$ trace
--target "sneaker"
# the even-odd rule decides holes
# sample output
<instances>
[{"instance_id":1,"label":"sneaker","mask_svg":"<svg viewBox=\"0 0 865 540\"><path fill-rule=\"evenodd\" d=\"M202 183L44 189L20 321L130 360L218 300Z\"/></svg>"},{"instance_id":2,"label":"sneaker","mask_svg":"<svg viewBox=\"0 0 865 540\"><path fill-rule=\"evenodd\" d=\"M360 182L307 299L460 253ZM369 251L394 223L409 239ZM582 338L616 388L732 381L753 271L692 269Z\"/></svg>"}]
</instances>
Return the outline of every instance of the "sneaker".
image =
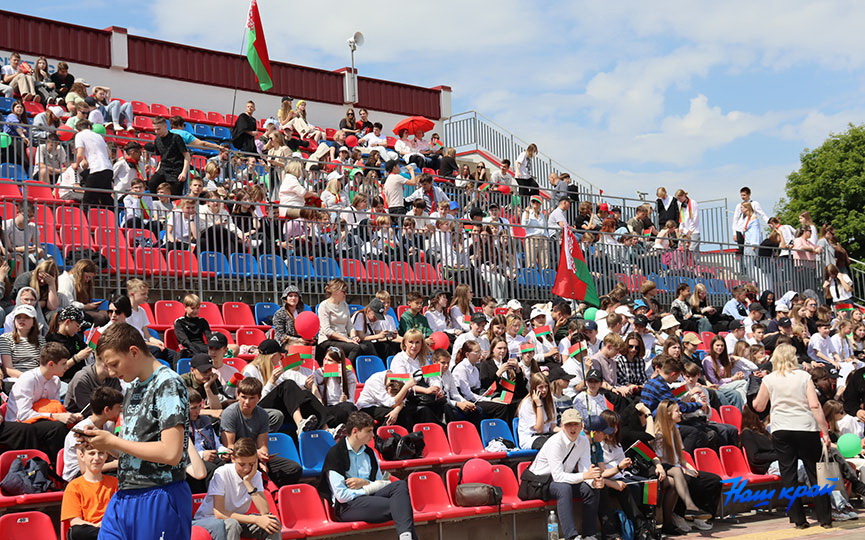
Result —
<instances>
[{"instance_id":1,"label":"sneaker","mask_svg":"<svg viewBox=\"0 0 865 540\"><path fill-rule=\"evenodd\" d=\"M851 509L849 509L845 512L851 521L852 520L858 520L859 517L857 512Z\"/></svg>"},{"instance_id":2,"label":"sneaker","mask_svg":"<svg viewBox=\"0 0 865 540\"><path fill-rule=\"evenodd\" d=\"M336 427L327 429L328 432L332 435L334 439L337 439L340 433L344 426L342 423L337 426Z\"/></svg>"},{"instance_id":3,"label":"sneaker","mask_svg":"<svg viewBox=\"0 0 865 540\"><path fill-rule=\"evenodd\" d=\"M692 530L691 524L687 522L684 518L676 514L672 514L672 525L676 528L683 531L688 532Z\"/></svg>"},{"instance_id":4,"label":"sneaker","mask_svg":"<svg viewBox=\"0 0 865 540\"><path fill-rule=\"evenodd\" d=\"M850 519L848 515L845 513L833 510L832 513L832 517L833 521L846 521Z\"/></svg>"},{"instance_id":5,"label":"sneaker","mask_svg":"<svg viewBox=\"0 0 865 540\"><path fill-rule=\"evenodd\" d=\"M703 531L707 531L713 529L713 525L705 520L699 519L694 519L692 523L693 527L699 530Z\"/></svg>"},{"instance_id":6,"label":"sneaker","mask_svg":"<svg viewBox=\"0 0 865 540\"><path fill-rule=\"evenodd\" d=\"M306 418L302 420L298 426L297 431L298 435L306 431L310 431L310 430L314 429L314 423L316 419L315 415L311 415Z\"/></svg>"}]
</instances>

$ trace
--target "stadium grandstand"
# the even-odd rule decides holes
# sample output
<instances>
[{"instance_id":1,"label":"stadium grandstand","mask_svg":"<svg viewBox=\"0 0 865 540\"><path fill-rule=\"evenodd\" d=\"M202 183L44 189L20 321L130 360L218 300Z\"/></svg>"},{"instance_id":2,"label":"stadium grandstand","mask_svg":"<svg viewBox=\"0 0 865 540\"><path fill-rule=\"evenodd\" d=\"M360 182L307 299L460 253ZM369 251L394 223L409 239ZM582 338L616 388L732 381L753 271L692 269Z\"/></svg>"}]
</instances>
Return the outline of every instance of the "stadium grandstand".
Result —
<instances>
[{"instance_id":1,"label":"stadium grandstand","mask_svg":"<svg viewBox=\"0 0 865 540\"><path fill-rule=\"evenodd\" d=\"M346 102L354 81L349 67L333 71L272 61L273 89L262 93L245 57L132 35L125 28L94 29L0 10L0 53L5 63L0 91L0 205L4 328L0 340L4 379L0 447L0 481L12 468L42 458L67 481L68 461L76 459L76 444L65 436L76 421L107 424L103 412L86 409L94 397L77 392L89 372L88 392L112 379L126 392L136 387L112 378L93 352L101 335L126 322L140 331L153 357L183 377L195 401L188 449L205 460L206 475L189 468L196 538L221 538L201 516L213 510L213 479L239 437L225 422L246 379L256 379L271 426L259 456L268 456L262 492L283 538L393 538L403 519L343 519L351 502L323 492L335 447L360 440L359 410L375 418L377 439L368 442L379 468L410 493L413 522L408 538L464 538L492 532L507 538L539 538L557 501L522 499L525 469L542 470L548 441L560 441L575 418L586 425L610 415L623 418L590 429L599 433L621 428L620 434L603 442L627 451L628 468L640 459L632 449L648 436L638 421L671 401L689 404L684 453L706 482L745 475L760 485L780 486L782 477L750 459L741 415L755 395L743 381L762 377L770 351L790 341L813 374L822 362L851 377L865 348L862 314L845 292L847 269L818 255L816 227L809 244L787 241L789 225L771 224L775 245L748 234L759 205L737 205L739 243L734 240L727 201L698 201L678 186L656 187L635 199L606 192L477 112L453 113L449 86L424 87L357 76L357 102ZM626 520L642 540L706 527L752 507L722 499L720 485L696 487L687 509L668 507L648 490L673 490L646 480L637 502L617 495L625 514L593 515L584 499L583 526L598 519L608 538L620 538ZM25 495L0 486L0 538L62 538L87 520L69 517L60 480L51 488ZM579 246L596 299L553 295L567 238ZM487 482L503 489L501 504L466 505L458 495L462 475L482 461ZM32 369L57 378L56 392L42 396L60 408L40 413L22 389ZM424 445L418 454L395 455L384 439L422 432ZM831 343L819 330L827 320L838 343L815 351L812 343ZM49 359L54 341L68 347L69 359ZM847 476L850 497L865 494L865 483ZM834 306L816 306L834 284ZM661 373L682 373L684 385L664 379ZM206 428L218 435L214 441L197 439ZM833 518L851 513L847 498ZM703 385L688 379L693 364Z\"/></svg>"}]
</instances>

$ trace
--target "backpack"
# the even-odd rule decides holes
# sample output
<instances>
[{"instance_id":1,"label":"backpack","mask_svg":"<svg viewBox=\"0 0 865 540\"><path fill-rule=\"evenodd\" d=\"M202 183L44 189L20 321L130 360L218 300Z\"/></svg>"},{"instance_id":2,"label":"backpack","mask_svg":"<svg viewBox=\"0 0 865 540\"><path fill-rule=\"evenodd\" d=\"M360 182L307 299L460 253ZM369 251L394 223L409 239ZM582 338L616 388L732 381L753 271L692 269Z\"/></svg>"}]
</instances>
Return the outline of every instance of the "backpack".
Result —
<instances>
[{"instance_id":1,"label":"backpack","mask_svg":"<svg viewBox=\"0 0 865 540\"><path fill-rule=\"evenodd\" d=\"M416 459L422 457L425 444L423 433L418 431L410 433L404 436L394 433L390 438L384 439L376 437L376 447L384 461L395 461L411 459Z\"/></svg>"},{"instance_id":2,"label":"backpack","mask_svg":"<svg viewBox=\"0 0 865 540\"><path fill-rule=\"evenodd\" d=\"M50 464L40 457L31 457L24 465L24 457L17 456L11 465L9 471L0 484L0 488L7 495L11 496L44 493L58 490L56 482L65 487L66 482L51 469Z\"/></svg>"},{"instance_id":3,"label":"backpack","mask_svg":"<svg viewBox=\"0 0 865 540\"><path fill-rule=\"evenodd\" d=\"M615 513L619 526L622 540L635 540L635 533L633 525L631 521L623 510L617 510Z\"/></svg>"}]
</instances>

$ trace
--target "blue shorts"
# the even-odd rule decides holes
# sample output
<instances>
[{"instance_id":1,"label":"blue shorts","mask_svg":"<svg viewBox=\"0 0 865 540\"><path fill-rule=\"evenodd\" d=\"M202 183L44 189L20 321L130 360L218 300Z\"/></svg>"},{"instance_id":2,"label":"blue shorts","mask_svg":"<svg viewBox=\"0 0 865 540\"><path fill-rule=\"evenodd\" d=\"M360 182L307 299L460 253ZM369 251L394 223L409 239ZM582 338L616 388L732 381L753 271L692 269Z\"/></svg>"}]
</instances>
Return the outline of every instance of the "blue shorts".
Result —
<instances>
[{"instance_id":1,"label":"blue shorts","mask_svg":"<svg viewBox=\"0 0 865 540\"><path fill-rule=\"evenodd\" d=\"M190 489L185 480L162 486L119 491L111 498L102 522L98 540L188 540L191 535L192 509L192 498Z\"/></svg>"}]
</instances>

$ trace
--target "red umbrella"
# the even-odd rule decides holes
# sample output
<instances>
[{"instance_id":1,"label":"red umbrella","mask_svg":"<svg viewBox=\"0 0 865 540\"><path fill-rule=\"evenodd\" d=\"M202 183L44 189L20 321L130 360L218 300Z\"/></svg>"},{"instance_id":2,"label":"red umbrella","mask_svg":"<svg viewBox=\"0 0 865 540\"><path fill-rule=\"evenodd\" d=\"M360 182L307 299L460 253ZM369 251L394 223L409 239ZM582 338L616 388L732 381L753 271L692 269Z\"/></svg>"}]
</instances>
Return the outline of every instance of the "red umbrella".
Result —
<instances>
[{"instance_id":1,"label":"red umbrella","mask_svg":"<svg viewBox=\"0 0 865 540\"><path fill-rule=\"evenodd\" d=\"M426 132L431 131L434 127L434 123L433 121L421 116L412 116L401 121L393 128L393 133L399 136L399 132L406 128L410 134L413 134L419 130Z\"/></svg>"}]
</instances>

